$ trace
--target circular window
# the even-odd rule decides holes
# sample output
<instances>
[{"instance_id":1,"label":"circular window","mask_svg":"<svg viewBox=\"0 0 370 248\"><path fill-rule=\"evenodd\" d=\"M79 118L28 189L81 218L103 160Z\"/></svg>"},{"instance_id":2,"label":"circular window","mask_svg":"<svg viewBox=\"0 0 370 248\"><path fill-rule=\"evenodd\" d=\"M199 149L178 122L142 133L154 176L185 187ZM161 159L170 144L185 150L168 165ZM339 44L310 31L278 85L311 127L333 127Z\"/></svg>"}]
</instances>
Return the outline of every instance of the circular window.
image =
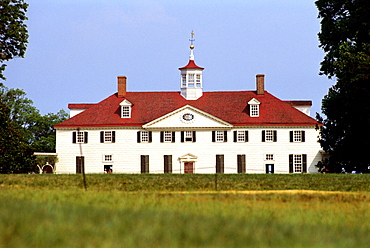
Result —
<instances>
[{"instance_id":1,"label":"circular window","mask_svg":"<svg viewBox=\"0 0 370 248\"><path fill-rule=\"evenodd\" d=\"M187 113L182 116L183 120L188 121L192 121L194 119L194 115L189 113Z\"/></svg>"}]
</instances>

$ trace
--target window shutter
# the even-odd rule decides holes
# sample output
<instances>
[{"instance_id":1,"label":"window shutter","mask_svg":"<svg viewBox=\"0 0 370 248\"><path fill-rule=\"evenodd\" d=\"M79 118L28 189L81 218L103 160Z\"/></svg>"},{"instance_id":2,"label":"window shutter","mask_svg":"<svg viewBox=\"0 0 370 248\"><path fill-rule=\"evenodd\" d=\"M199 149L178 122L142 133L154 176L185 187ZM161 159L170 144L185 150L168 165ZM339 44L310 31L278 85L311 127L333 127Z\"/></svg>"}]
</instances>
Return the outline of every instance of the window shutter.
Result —
<instances>
[{"instance_id":1,"label":"window shutter","mask_svg":"<svg viewBox=\"0 0 370 248\"><path fill-rule=\"evenodd\" d=\"M115 131L112 131L112 143L115 143Z\"/></svg>"},{"instance_id":2,"label":"window shutter","mask_svg":"<svg viewBox=\"0 0 370 248\"><path fill-rule=\"evenodd\" d=\"M184 142L184 131L181 131L181 142Z\"/></svg>"},{"instance_id":3,"label":"window shutter","mask_svg":"<svg viewBox=\"0 0 370 248\"><path fill-rule=\"evenodd\" d=\"M172 132L172 143L176 142L175 141L175 132Z\"/></svg>"},{"instance_id":4,"label":"window shutter","mask_svg":"<svg viewBox=\"0 0 370 248\"><path fill-rule=\"evenodd\" d=\"M302 162L303 168L302 173L307 173L307 155L306 154L302 154Z\"/></svg>"},{"instance_id":5,"label":"window shutter","mask_svg":"<svg viewBox=\"0 0 370 248\"><path fill-rule=\"evenodd\" d=\"M289 173L293 173L293 154L290 154L289 157Z\"/></svg>"},{"instance_id":6,"label":"window shutter","mask_svg":"<svg viewBox=\"0 0 370 248\"><path fill-rule=\"evenodd\" d=\"M72 135L72 143L76 143L76 132L73 132Z\"/></svg>"},{"instance_id":7,"label":"window shutter","mask_svg":"<svg viewBox=\"0 0 370 248\"><path fill-rule=\"evenodd\" d=\"M193 142L196 142L196 131L193 131Z\"/></svg>"},{"instance_id":8,"label":"window shutter","mask_svg":"<svg viewBox=\"0 0 370 248\"><path fill-rule=\"evenodd\" d=\"M100 134L100 143L104 143L104 131L101 131Z\"/></svg>"},{"instance_id":9,"label":"window shutter","mask_svg":"<svg viewBox=\"0 0 370 248\"><path fill-rule=\"evenodd\" d=\"M233 142L237 142L237 131L233 131Z\"/></svg>"},{"instance_id":10,"label":"window shutter","mask_svg":"<svg viewBox=\"0 0 370 248\"><path fill-rule=\"evenodd\" d=\"M248 132L249 131L245 131L245 142L248 142L249 141Z\"/></svg>"},{"instance_id":11,"label":"window shutter","mask_svg":"<svg viewBox=\"0 0 370 248\"><path fill-rule=\"evenodd\" d=\"M265 142L265 130L262 130L262 142Z\"/></svg>"},{"instance_id":12,"label":"window shutter","mask_svg":"<svg viewBox=\"0 0 370 248\"><path fill-rule=\"evenodd\" d=\"M160 142L163 143L164 141L164 131L161 131L160 134Z\"/></svg>"},{"instance_id":13,"label":"window shutter","mask_svg":"<svg viewBox=\"0 0 370 248\"><path fill-rule=\"evenodd\" d=\"M293 142L293 131L290 131L290 142Z\"/></svg>"},{"instance_id":14,"label":"window shutter","mask_svg":"<svg viewBox=\"0 0 370 248\"><path fill-rule=\"evenodd\" d=\"M300 131L302 132L301 135L301 142L305 142L305 131Z\"/></svg>"},{"instance_id":15,"label":"window shutter","mask_svg":"<svg viewBox=\"0 0 370 248\"><path fill-rule=\"evenodd\" d=\"M227 142L227 131L224 131L224 142Z\"/></svg>"},{"instance_id":16,"label":"window shutter","mask_svg":"<svg viewBox=\"0 0 370 248\"><path fill-rule=\"evenodd\" d=\"M215 142L215 131L212 131L212 142Z\"/></svg>"},{"instance_id":17,"label":"window shutter","mask_svg":"<svg viewBox=\"0 0 370 248\"><path fill-rule=\"evenodd\" d=\"M153 142L152 141L152 131L149 131L149 143Z\"/></svg>"},{"instance_id":18,"label":"window shutter","mask_svg":"<svg viewBox=\"0 0 370 248\"><path fill-rule=\"evenodd\" d=\"M273 142L277 142L277 132L275 129L273 132Z\"/></svg>"},{"instance_id":19,"label":"window shutter","mask_svg":"<svg viewBox=\"0 0 370 248\"><path fill-rule=\"evenodd\" d=\"M137 134L137 143L141 143L141 131L138 131Z\"/></svg>"},{"instance_id":20,"label":"window shutter","mask_svg":"<svg viewBox=\"0 0 370 248\"><path fill-rule=\"evenodd\" d=\"M88 132L84 132L84 143L88 143Z\"/></svg>"}]
</instances>

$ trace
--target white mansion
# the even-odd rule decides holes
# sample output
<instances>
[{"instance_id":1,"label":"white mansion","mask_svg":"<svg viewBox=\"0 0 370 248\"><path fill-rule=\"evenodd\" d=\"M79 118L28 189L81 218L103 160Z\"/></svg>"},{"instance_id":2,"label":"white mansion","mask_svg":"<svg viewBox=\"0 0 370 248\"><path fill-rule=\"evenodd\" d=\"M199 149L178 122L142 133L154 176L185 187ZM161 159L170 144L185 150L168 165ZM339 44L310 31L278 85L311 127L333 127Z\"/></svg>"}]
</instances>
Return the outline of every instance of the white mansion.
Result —
<instances>
[{"instance_id":1,"label":"white mansion","mask_svg":"<svg viewBox=\"0 0 370 248\"><path fill-rule=\"evenodd\" d=\"M294 173L318 172L315 166L321 159L320 148L318 141L318 132L315 128L319 123L308 115L312 101L282 101L266 91L264 87L264 75L256 75L256 90L246 91L203 92L202 68L195 64L192 44L189 64L180 68L181 74L180 80L181 90L177 92L126 92L126 77L118 76L118 92L95 104L68 104L71 118L55 126L56 132L56 149L58 161L54 169L55 173L81 173L83 169L88 173L102 173L106 171L116 173Z\"/></svg>"}]
</instances>

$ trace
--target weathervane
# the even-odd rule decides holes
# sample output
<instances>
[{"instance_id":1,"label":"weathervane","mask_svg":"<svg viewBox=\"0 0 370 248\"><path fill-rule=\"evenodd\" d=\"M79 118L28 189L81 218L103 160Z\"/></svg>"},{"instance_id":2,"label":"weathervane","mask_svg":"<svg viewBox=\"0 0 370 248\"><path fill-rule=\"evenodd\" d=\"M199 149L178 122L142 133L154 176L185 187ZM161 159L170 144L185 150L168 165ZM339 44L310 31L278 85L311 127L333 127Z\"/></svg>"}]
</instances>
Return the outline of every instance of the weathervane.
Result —
<instances>
[{"instance_id":1,"label":"weathervane","mask_svg":"<svg viewBox=\"0 0 370 248\"><path fill-rule=\"evenodd\" d=\"M191 42L190 49L194 49L193 41L194 42L195 41L194 36L195 35L194 32L193 30L191 33L191 39L188 40Z\"/></svg>"}]
</instances>

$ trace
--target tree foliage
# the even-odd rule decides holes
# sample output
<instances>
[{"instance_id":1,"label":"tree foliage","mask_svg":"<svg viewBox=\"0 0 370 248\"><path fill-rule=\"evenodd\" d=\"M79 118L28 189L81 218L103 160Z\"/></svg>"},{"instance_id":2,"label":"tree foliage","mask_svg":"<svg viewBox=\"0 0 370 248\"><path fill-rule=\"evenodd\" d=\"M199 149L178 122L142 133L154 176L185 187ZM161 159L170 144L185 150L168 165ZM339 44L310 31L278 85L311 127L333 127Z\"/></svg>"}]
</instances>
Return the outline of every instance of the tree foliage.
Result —
<instances>
[{"instance_id":1,"label":"tree foliage","mask_svg":"<svg viewBox=\"0 0 370 248\"><path fill-rule=\"evenodd\" d=\"M16 57L24 57L28 41L28 34L27 27L25 21L27 20L26 13L28 6L23 0L1 0L0 3L0 78L5 80L3 73L7 64L3 63L12 59Z\"/></svg>"},{"instance_id":2,"label":"tree foliage","mask_svg":"<svg viewBox=\"0 0 370 248\"><path fill-rule=\"evenodd\" d=\"M321 63L321 74L326 75L330 78L336 78L337 83L331 87L322 102L322 112L326 117L316 116L324 125L321 130L320 142L324 150L331 154L327 165L331 171L339 172L343 167L347 170L357 170L366 171L370 163L365 154L370 145L370 99L370 5L368 0L319 0L315 2L321 19L321 31L319 35L320 46L326 53L324 59Z\"/></svg>"},{"instance_id":3,"label":"tree foliage","mask_svg":"<svg viewBox=\"0 0 370 248\"><path fill-rule=\"evenodd\" d=\"M10 113L10 109L6 105L0 101L0 173L14 173L27 172L34 169L35 163L33 156L34 151L32 147L25 142L24 138L12 122L9 117Z\"/></svg>"},{"instance_id":4,"label":"tree foliage","mask_svg":"<svg viewBox=\"0 0 370 248\"><path fill-rule=\"evenodd\" d=\"M9 117L15 127L25 139L26 143L32 146L36 151L43 152L55 152L55 143L56 135L54 125L67 119L68 115L64 110L60 110L57 114L49 113L45 115L41 115L38 109L33 106L33 101L27 98L25 91L18 89L8 89L4 84L0 83L0 100L9 107Z\"/></svg>"}]
</instances>

